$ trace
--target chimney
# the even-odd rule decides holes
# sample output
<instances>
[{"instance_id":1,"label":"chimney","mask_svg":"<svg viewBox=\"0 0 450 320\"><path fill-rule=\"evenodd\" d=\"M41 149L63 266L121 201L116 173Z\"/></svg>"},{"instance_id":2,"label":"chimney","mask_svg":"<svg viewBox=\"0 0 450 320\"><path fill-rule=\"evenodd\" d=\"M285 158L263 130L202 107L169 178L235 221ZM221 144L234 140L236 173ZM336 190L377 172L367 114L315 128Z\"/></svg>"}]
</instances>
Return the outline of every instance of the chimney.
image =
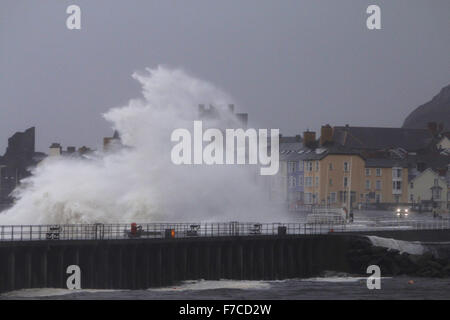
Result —
<instances>
[{"instance_id":1,"label":"chimney","mask_svg":"<svg viewBox=\"0 0 450 320\"><path fill-rule=\"evenodd\" d=\"M322 125L321 130L320 145L323 146L328 143L332 143L333 128L328 124L323 126Z\"/></svg>"},{"instance_id":2,"label":"chimney","mask_svg":"<svg viewBox=\"0 0 450 320\"><path fill-rule=\"evenodd\" d=\"M70 154L74 153L76 152L76 148L72 146L68 146L67 148L67 152Z\"/></svg>"},{"instance_id":3,"label":"chimney","mask_svg":"<svg viewBox=\"0 0 450 320\"><path fill-rule=\"evenodd\" d=\"M300 135L296 135L295 137L295 141L297 142L301 142L301 136Z\"/></svg>"},{"instance_id":4,"label":"chimney","mask_svg":"<svg viewBox=\"0 0 450 320\"><path fill-rule=\"evenodd\" d=\"M305 131L303 136L304 138L304 145L310 148L314 147L315 142L316 138L315 133L316 132L312 131L306 130L308 131Z\"/></svg>"},{"instance_id":5,"label":"chimney","mask_svg":"<svg viewBox=\"0 0 450 320\"><path fill-rule=\"evenodd\" d=\"M49 148L49 155L52 156L60 156L62 152L62 148L60 144L58 143L52 143L52 144Z\"/></svg>"},{"instance_id":6,"label":"chimney","mask_svg":"<svg viewBox=\"0 0 450 320\"><path fill-rule=\"evenodd\" d=\"M234 114L234 104L229 104L228 107L230 113L233 114Z\"/></svg>"},{"instance_id":7,"label":"chimney","mask_svg":"<svg viewBox=\"0 0 450 320\"><path fill-rule=\"evenodd\" d=\"M437 127L437 123L435 122L428 122L428 128L434 137L435 136L436 136L438 132Z\"/></svg>"}]
</instances>

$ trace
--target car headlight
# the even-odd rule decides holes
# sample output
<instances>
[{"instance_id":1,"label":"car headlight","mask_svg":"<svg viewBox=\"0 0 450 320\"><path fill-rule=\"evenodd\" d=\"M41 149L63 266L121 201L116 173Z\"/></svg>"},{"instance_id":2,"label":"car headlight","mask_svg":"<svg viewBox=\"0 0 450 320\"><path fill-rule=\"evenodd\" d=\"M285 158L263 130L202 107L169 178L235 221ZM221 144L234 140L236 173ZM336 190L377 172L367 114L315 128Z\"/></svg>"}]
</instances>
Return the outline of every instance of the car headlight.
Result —
<instances>
[{"instance_id":1,"label":"car headlight","mask_svg":"<svg viewBox=\"0 0 450 320\"><path fill-rule=\"evenodd\" d=\"M405 209L405 212L408 213L408 209Z\"/></svg>"},{"instance_id":2,"label":"car headlight","mask_svg":"<svg viewBox=\"0 0 450 320\"><path fill-rule=\"evenodd\" d=\"M399 213L401 210L398 208L396 211Z\"/></svg>"}]
</instances>

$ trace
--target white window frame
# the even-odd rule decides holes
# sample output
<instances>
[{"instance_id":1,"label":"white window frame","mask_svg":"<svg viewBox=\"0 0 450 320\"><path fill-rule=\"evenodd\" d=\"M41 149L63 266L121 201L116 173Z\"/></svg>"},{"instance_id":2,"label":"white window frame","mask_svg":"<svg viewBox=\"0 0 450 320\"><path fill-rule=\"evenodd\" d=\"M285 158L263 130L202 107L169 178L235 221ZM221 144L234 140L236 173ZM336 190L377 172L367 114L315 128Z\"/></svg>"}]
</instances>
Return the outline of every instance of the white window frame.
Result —
<instances>
[{"instance_id":1,"label":"white window frame","mask_svg":"<svg viewBox=\"0 0 450 320\"><path fill-rule=\"evenodd\" d=\"M402 189L402 181L400 180L394 180L393 183L393 187L392 185L393 192L396 191L401 191Z\"/></svg>"},{"instance_id":2,"label":"white window frame","mask_svg":"<svg viewBox=\"0 0 450 320\"><path fill-rule=\"evenodd\" d=\"M381 177L382 175L382 169L380 168L376 168L376 175L377 177Z\"/></svg>"},{"instance_id":3,"label":"white window frame","mask_svg":"<svg viewBox=\"0 0 450 320\"><path fill-rule=\"evenodd\" d=\"M349 162L346 162L346 160L343 164L343 166L344 172L348 172L350 171L350 167Z\"/></svg>"},{"instance_id":4,"label":"white window frame","mask_svg":"<svg viewBox=\"0 0 450 320\"><path fill-rule=\"evenodd\" d=\"M392 170L392 176L393 180L401 180L402 178L402 168L398 167L393 167Z\"/></svg>"},{"instance_id":5,"label":"white window frame","mask_svg":"<svg viewBox=\"0 0 450 320\"><path fill-rule=\"evenodd\" d=\"M291 173L295 172L296 170L296 162L294 161L288 161L288 172Z\"/></svg>"}]
</instances>

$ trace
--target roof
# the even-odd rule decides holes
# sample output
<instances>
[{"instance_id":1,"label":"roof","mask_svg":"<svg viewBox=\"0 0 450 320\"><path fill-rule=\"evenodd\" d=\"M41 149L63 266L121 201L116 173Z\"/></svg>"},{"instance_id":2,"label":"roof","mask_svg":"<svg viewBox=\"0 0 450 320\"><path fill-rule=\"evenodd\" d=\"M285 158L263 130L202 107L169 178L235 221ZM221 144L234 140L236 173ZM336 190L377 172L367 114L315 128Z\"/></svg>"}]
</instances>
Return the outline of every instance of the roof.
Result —
<instances>
[{"instance_id":1,"label":"roof","mask_svg":"<svg viewBox=\"0 0 450 320\"><path fill-rule=\"evenodd\" d=\"M324 158L329 155L357 155L363 158L361 154L357 151L351 150L347 148L341 146L335 145L327 147L322 147L313 149L306 147L302 147L301 149L294 151L288 151L280 152L280 160L284 161L307 160L320 160Z\"/></svg>"},{"instance_id":2,"label":"roof","mask_svg":"<svg viewBox=\"0 0 450 320\"><path fill-rule=\"evenodd\" d=\"M388 128L382 127L362 127L340 126L333 127L333 141L343 146L355 149L374 150L396 148L402 148L408 151L417 151L425 149L433 142L433 134L427 129Z\"/></svg>"},{"instance_id":3,"label":"roof","mask_svg":"<svg viewBox=\"0 0 450 320\"><path fill-rule=\"evenodd\" d=\"M450 163L450 157L449 155L445 155L432 153L432 154L421 155L417 155L413 156L412 155L408 156L406 160L409 166L415 166L419 163L425 164L423 165L428 168L439 169L448 167Z\"/></svg>"},{"instance_id":4,"label":"roof","mask_svg":"<svg viewBox=\"0 0 450 320\"><path fill-rule=\"evenodd\" d=\"M365 166L371 168L369 167L378 168L387 168L400 167L404 168L408 167L407 162L403 160L387 158L367 158L366 161Z\"/></svg>"},{"instance_id":5,"label":"roof","mask_svg":"<svg viewBox=\"0 0 450 320\"><path fill-rule=\"evenodd\" d=\"M288 150L293 151L297 151L301 150L304 146L303 147L303 143L299 142L294 142L292 143L281 143L279 144L279 148L280 152L282 151L286 151Z\"/></svg>"}]
</instances>

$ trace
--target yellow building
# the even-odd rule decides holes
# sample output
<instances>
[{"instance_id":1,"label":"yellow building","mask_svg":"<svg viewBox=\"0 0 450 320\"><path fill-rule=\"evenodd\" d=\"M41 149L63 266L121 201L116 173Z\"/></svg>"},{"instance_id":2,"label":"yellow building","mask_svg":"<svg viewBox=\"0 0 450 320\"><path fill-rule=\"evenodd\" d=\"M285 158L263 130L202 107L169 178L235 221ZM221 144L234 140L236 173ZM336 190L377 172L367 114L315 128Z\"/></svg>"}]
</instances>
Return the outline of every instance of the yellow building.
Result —
<instances>
[{"instance_id":1,"label":"yellow building","mask_svg":"<svg viewBox=\"0 0 450 320\"><path fill-rule=\"evenodd\" d=\"M397 162L387 159L365 159L356 152L333 150L333 148L323 149L319 148L304 156L304 200L306 204L328 205L342 207L356 207L360 204L377 203L408 203L408 173L407 168Z\"/></svg>"},{"instance_id":2,"label":"yellow building","mask_svg":"<svg viewBox=\"0 0 450 320\"><path fill-rule=\"evenodd\" d=\"M307 156L304 162L304 195L305 203L348 207L350 204L349 194L351 194L351 201L354 207L358 201L362 186L362 182L359 178L364 170L364 159L358 154L349 152L347 153L324 150L321 156L320 149L316 149L313 156Z\"/></svg>"}]
</instances>

